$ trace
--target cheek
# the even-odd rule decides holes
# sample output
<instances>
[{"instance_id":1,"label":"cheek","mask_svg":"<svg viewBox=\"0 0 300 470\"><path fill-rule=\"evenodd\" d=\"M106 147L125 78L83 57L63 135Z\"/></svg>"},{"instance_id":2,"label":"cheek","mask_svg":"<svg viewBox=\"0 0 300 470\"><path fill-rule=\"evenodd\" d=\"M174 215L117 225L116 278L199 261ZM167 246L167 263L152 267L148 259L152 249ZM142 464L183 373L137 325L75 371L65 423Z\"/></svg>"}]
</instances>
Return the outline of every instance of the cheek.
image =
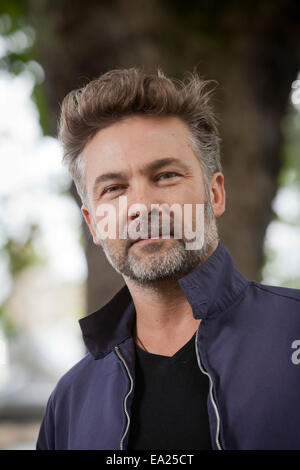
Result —
<instances>
[{"instance_id":1,"label":"cheek","mask_svg":"<svg viewBox=\"0 0 300 470\"><path fill-rule=\"evenodd\" d=\"M170 188L170 192L168 192L168 198L171 204L175 201L182 205L185 204L189 204L204 203L205 199L205 189L200 182L196 184L194 182L188 181L187 183Z\"/></svg>"},{"instance_id":2,"label":"cheek","mask_svg":"<svg viewBox=\"0 0 300 470\"><path fill-rule=\"evenodd\" d=\"M181 191L178 195L178 191L177 194L177 199L181 198L179 202L183 205L184 204L203 204L205 201L205 190L200 185L198 186L195 185L191 185L187 188L185 188L185 191Z\"/></svg>"},{"instance_id":3,"label":"cheek","mask_svg":"<svg viewBox=\"0 0 300 470\"><path fill-rule=\"evenodd\" d=\"M126 255L127 257L126 248L126 244L124 240L114 239L108 239L108 238L102 242L103 247L112 255L110 256L118 257L122 257L122 258Z\"/></svg>"},{"instance_id":4,"label":"cheek","mask_svg":"<svg viewBox=\"0 0 300 470\"><path fill-rule=\"evenodd\" d=\"M109 239L114 239L118 238L119 231L119 227L118 210L114 204L108 203L104 203L98 205L95 209L95 221L94 226L97 234L102 240Z\"/></svg>"}]
</instances>

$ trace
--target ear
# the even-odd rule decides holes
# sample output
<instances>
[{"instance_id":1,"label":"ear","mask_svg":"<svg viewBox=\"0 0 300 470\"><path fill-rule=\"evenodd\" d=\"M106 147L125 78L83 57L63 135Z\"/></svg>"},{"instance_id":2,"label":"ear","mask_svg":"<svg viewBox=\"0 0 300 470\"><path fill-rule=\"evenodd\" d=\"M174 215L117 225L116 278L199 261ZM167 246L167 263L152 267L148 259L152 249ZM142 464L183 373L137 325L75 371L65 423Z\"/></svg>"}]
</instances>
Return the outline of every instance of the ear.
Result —
<instances>
[{"instance_id":1,"label":"ear","mask_svg":"<svg viewBox=\"0 0 300 470\"><path fill-rule=\"evenodd\" d=\"M225 211L225 207L226 195L224 185L224 175L220 172L216 172L213 176L210 183L210 189L211 201L215 217L217 218L221 216Z\"/></svg>"},{"instance_id":2,"label":"ear","mask_svg":"<svg viewBox=\"0 0 300 470\"><path fill-rule=\"evenodd\" d=\"M97 236L93 221L93 219L88 209L83 205L82 204L81 211L88 226L92 235L94 244L97 245L101 245L101 243Z\"/></svg>"}]
</instances>

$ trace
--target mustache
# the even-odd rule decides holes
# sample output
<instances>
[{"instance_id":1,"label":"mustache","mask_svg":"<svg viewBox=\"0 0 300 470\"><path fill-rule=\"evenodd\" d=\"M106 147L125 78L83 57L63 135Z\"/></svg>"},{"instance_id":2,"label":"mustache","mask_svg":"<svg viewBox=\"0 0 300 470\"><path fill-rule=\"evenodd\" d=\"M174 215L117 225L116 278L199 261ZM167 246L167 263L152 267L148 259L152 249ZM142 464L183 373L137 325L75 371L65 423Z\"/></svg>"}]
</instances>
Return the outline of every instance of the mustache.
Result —
<instances>
[{"instance_id":1,"label":"mustache","mask_svg":"<svg viewBox=\"0 0 300 470\"><path fill-rule=\"evenodd\" d=\"M170 238L174 236L174 221L172 216L168 216L168 226L163 226L162 221L162 217L160 213L158 219L160 220L153 224L151 218L151 212L148 217L147 224L147 229L145 226L145 219L139 221L136 225L136 232L140 232L138 238L134 238L128 237L128 242L129 246L133 245L136 241L143 239L151 238L151 233L156 237L161 237L166 236L170 237Z\"/></svg>"}]
</instances>

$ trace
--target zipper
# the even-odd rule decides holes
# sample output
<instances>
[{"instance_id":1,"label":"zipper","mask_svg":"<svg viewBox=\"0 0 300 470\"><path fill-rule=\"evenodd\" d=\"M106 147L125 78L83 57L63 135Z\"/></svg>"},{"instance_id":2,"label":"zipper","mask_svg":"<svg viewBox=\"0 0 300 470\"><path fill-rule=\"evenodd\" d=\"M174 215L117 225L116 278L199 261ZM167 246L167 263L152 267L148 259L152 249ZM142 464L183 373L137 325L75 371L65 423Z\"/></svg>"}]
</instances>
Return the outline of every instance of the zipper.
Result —
<instances>
[{"instance_id":1,"label":"zipper","mask_svg":"<svg viewBox=\"0 0 300 470\"><path fill-rule=\"evenodd\" d=\"M211 377L209 373L205 371L201 362L197 344L198 336L200 326L199 324L199 328L197 330L195 340L195 346L197 359L199 367L202 373L208 376L210 384L209 395L210 393L210 398L214 408L217 420L217 426L215 439L218 450L222 450L222 448L219 441L220 423L220 418L216 403L215 402L213 395L213 382Z\"/></svg>"},{"instance_id":2,"label":"zipper","mask_svg":"<svg viewBox=\"0 0 300 470\"><path fill-rule=\"evenodd\" d=\"M123 442L126 435L128 431L130 423L130 418L127 409L126 404L127 406L127 400L133 389L133 380L126 362L120 351L118 346L117 345L114 349L119 358L122 362L124 365L130 380L130 388L124 399L124 411L127 419L127 423L126 428L120 442L120 450L123 450Z\"/></svg>"}]
</instances>

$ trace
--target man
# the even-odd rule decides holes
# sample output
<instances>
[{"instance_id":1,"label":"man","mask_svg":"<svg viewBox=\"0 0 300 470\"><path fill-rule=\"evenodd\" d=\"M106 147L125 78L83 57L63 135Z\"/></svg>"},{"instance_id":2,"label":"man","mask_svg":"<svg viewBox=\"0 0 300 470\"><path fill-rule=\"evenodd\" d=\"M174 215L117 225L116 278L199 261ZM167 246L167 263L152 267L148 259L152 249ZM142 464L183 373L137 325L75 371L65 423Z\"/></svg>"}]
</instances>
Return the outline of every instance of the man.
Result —
<instances>
[{"instance_id":1,"label":"man","mask_svg":"<svg viewBox=\"0 0 300 470\"><path fill-rule=\"evenodd\" d=\"M160 72L151 75L136 69L112 70L82 88L71 92L63 100L60 124L60 138L64 146L64 157L82 200L82 212L91 232L94 243L102 247L110 263L124 278L125 286L102 308L79 321L89 353L61 378L50 396L37 442L38 449L300 449L300 290L267 286L246 279L234 266L230 254L218 236L216 220L225 210L224 180L220 161L218 133L205 82L192 74L183 82L171 81ZM178 238L176 229L184 224L175 209L170 218L170 237L164 237L163 216L174 203L187 215L187 229ZM103 208L111 211L106 223L114 222L117 236L105 235ZM201 243L190 249L189 244L203 228ZM159 231L153 236L154 214ZM140 232L131 229L136 221L139 226ZM119 203L126 198L126 208ZM188 205L197 211L187 212Z\"/></svg>"}]
</instances>

